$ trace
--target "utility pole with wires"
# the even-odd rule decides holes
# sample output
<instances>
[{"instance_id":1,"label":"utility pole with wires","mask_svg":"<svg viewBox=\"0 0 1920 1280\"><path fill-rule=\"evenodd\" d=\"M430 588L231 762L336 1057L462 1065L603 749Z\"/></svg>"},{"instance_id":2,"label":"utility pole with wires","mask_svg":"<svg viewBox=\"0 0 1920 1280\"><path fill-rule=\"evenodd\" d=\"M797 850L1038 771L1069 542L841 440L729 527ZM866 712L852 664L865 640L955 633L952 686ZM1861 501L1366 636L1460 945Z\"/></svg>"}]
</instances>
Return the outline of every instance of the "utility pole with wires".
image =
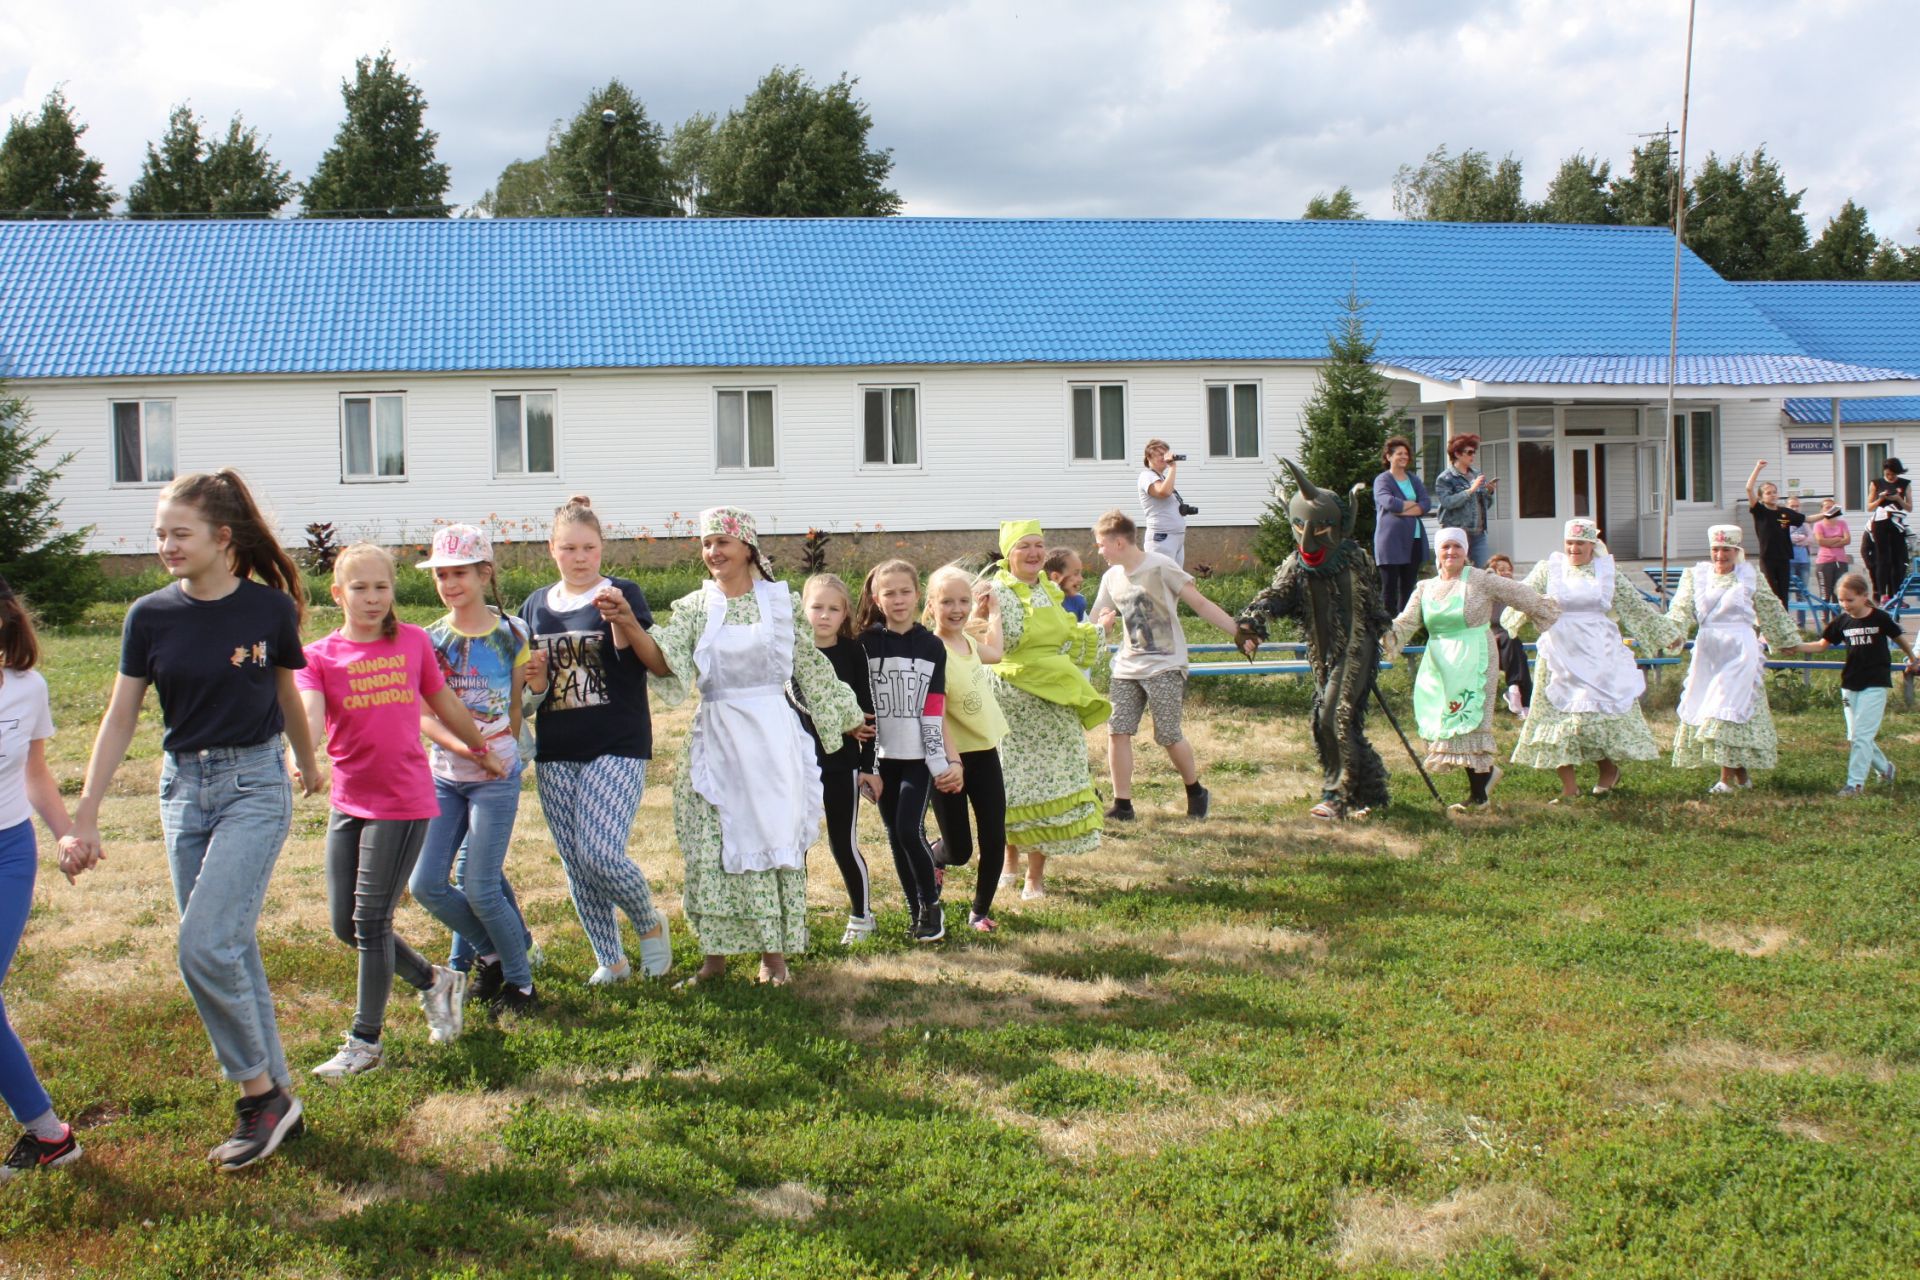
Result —
<instances>
[{"instance_id":1,"label":"utility pole with wires","mask_svg":"<svg viewBox=\"0 0 1920 1280\"><path fill-rule=\"evenodd\" d=\"M611 108L605 108L601 114L605 145L605 163L606 175L603 216L612 217L616 215L616 201L613 178L614 143L618 117L616 111Z\"/></svg>"},{"instance_id":2,"label":"utility pole with wires","mask_svg":"<svg viewBox=\"0 0 1920 1280\"><path fill-rule=\"evenodd\" d=\"M1661 571L1658 592L1665 597L1670 555L1670 529L1678 480L1679 457L1673 423L1675 415L1679 305L1686 212L1686 190L1685 167L1696 0L1689 0L1683 79L1683 93L1678 136L1678 160L1674 170L1672 203L1674 235L1669 350L1667 373L1666 415L1663 430L1668 461L1661 510Z\"/></svg>"}]
</instances>

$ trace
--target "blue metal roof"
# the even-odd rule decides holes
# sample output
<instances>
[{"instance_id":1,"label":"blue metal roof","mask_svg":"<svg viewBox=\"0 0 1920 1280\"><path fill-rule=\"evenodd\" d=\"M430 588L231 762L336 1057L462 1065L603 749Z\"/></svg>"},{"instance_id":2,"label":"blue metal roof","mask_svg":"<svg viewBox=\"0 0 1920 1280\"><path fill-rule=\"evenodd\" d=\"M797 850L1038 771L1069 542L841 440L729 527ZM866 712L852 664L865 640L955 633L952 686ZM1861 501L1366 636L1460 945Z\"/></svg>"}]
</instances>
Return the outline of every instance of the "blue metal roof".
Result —
<instances>
[{"instance_id":1,"label":"blue metal roof","mask_svg":"<svg viewBox=\"0 0 1920 1280\"><path fill-rule=\"evenodd\" d=\"M1892 367L1920 376L1920 283L1888 282L1750 282L1735 286L1809 354L1835 360Z\"/></svg>"},{"instance_id":2,"label":"blue metal roof","mask_svg":"<svg viewBox=\"0 0 1920 1280\"><path fill-rule=\"evenodd\" d=\"M27 378L336 372L1319 359L1350 289L1363 298L1382 362L1485 359L1553 381L1573 380L1547 357L1612 356L1610 368L1642 379L1667 348L1671 239L1661 229L1382 222L895 219L633 219L0 223L0 376ZM1807 354L1738 288L1686 254L1680 344L1691 357L1743 357L1755 381L1800 368L1757 359Z\"/></svg>"},{"instance_id":3,"label":"blue metal roof","mask_svg":"<svg viewBox=\"0 0 1920 1280\"><path fill-rule=\"evenodd\" d=\"M1907 423L1920 422L1920 396L1900 397L1844 398L1841 409L1842 425L1880 423ZM1789 420L1797 423L1829 425L1832 419L1830 398L1790 398L1784 402L1784 411Z\"/></svg>"},{"instance_id":4,"label":"blue metal roof","mask_svg":"<svg viewBox=\"0 0 1920 1280\"><path fill-rule=\"evenodd\" d=\"M1391 362L1407 371L1450 382L1470 379L1488 383L1646 385L1665 385L1668 357L1660 356L1495 357L1475 359L1416 359ZM1914 378L1902 370L1841 363L1806 355L1749 355L1681 356L1675 361L1679 386L1774 386L1819 383L1855 383Z\"/></svg>"}]
</instances>

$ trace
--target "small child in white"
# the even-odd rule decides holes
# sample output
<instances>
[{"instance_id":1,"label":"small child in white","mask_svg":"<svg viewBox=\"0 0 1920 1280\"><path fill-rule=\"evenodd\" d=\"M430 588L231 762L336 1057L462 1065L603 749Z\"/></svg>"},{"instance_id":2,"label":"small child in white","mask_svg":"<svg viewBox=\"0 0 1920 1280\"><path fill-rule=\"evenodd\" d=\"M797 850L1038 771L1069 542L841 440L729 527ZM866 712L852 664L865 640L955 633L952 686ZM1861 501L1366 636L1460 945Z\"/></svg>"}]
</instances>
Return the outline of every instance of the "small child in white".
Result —
<instances>
[{"instance_id":1,"label":"small child in white","mask_svg":"<svg viewBox=\"0 0 1920 1280\"><path fill-rule=\"evenodd\" d=\"M1186 786L1188 817L1205 818L1210 794L1200 783L1194 754L1181 729L1188 662L1187 644L1178 615L1183 601L1206 621L1232 635L1235 621L1198 591L1192 576L1167 556L1139 548L1135 523L1122 511L1112 510L1102 516L1093 529L1100 554L1110 566L1103 576L1091 611L1094 622L1104 633L1117 616L1124 634L1112 667L1110 694L1114 709L1109 725L1109 765L1116 798L1106 817L1125 822L1135 818L1131 797L1134 740L1143 712L1152 711L1155 740L1165 749Z\"/></svg>"}]
</instances>

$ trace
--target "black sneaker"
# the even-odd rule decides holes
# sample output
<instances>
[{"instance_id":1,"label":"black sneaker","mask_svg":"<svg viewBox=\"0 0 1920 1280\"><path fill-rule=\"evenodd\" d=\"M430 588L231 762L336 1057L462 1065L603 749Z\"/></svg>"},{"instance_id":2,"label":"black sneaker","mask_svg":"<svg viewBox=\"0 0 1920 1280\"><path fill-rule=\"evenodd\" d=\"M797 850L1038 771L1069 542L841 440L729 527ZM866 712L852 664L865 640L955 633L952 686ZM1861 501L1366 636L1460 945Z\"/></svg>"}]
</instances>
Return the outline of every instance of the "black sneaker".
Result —
<instances>
[{"instance_id":1,"label":"black sneaker","mask_svg":"<svg viewBox=\"0 0 1920 1280\"><path fill-rule=\"evenodd\" d=\"M497 959L478 964L467 988L466 999L490 1006L503 989L504 977L501 963Z\"/></svg>"},{"instance_id":2,"label":"black sneaker","mask_svg":"<svg viewBox=\"0 0 1920 1280\"><path fill-rule=\"evenodd\" d=\"M1116 800L1113 805L1105 811L1105 816L1108 820L1123 821L1134 821L1136 816L1131 800Z\"/></svg>"},{"instance_id":3,"label":"black sneaker","mask_svg":"<svg viewBox=\"0 0 1920 1280\"><path fill-rule=\"evenodd\" d=\"M30 1133L23 1133L0 1167L0 1182L8 1181L26 1172L61 1167L79 1158L83 1150L76 1141L71 1126L67 1126L63 1138L53 1141L44 1140Z\"/></svg>"},{"instance_id":4,"label":"black sneaker","mask_svg":"<svg viewBox=\"0 0 1920 1280\"><path fill-rule=\"evenodd\" d=\"M945 938L944 910L942 903L938 899L921 905L917 914L913 935L915 941L925 943L939 942Z\"/></svg>"},{"instance_id":5,"label":"black sneaker","mask_svg":"<svg viewBox=\"0 0 1920 1280\"><path fill-rule=\"evenodd\" d=\"M1197 785L1187 791L1187 816L1191 818L1203 819L1208 815L1210 804L1210 793L1206 787Z\"/></svg>"},{"instance_id":6,"label":"black sneaker","mask_svg":"<svg viewBox=\"0 0 1920 1280\"><path fill-rule=\"evenodd\" d=\"M495 1016L527 1014L536 1011L540 1005L537 989L524 990L513 986L504 986L491 1001L488 1007Z\"/></svg>"},{"instance_id":7,"label":"black sneaker","mask_svg":"<svg viewBox=\"0 0 1920 1280\"><path fill-rule=\"evenodd\" d=\"M255 1097L242 1097L235 1105L237 1120L232 1136L209 1153L210 1162L221 1172L234 1172L248 1167L272 1155L285 1140L304 1132L301 1102L284 1088L277 1088L273 1092Z\"/></svg>"}]
</instances>

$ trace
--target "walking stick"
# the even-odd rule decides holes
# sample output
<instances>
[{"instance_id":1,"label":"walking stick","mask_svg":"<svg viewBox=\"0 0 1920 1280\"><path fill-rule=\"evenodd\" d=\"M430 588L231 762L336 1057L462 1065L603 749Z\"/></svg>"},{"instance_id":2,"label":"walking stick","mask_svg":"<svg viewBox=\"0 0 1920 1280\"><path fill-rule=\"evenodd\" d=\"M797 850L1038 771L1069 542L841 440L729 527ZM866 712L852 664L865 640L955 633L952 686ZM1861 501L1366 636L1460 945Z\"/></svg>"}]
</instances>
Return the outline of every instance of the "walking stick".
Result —
<instances>
[{"instance_id":1,"label":"walking stick","mask_svg":"<svg viewBox=\"0 0 1920 1280\"><path fill-rule=\"evenodd\" d=\"M1390 706L1379 687L1376 679L1372 684L1372 690L1379 704L1433 797L1446 810L1446 804L1400 726Z\"/></svg>"}]
</instances>

